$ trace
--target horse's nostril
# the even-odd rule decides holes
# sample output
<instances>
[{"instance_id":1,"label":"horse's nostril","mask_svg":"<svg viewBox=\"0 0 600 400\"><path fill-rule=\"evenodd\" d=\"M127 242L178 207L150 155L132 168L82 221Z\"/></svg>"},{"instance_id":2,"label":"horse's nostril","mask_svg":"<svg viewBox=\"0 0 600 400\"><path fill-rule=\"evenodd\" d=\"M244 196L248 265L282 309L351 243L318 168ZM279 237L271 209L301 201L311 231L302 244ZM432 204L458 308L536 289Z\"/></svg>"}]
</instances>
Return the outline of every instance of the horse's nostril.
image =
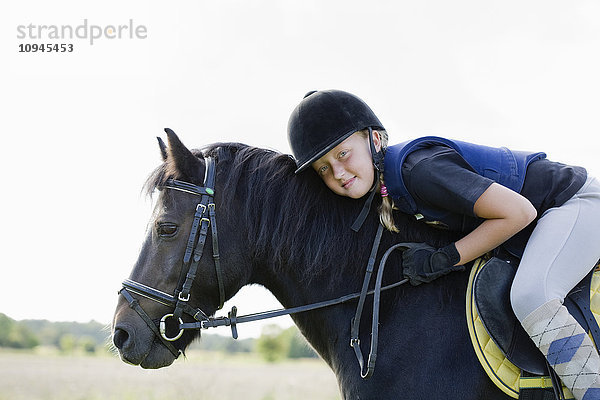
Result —
<instances>
[{"instance_id":1,"label":"horse's nostril","mask_svg":"<svg viewBox=\"0 0 600 400\"><path fill-rule=\"evenodd\" d=\"M116 347L120 350L124 347L129 338L129 336L128 332L120 328L116 328L113 335L113 342Z\"/></svg>"}]
</instances>

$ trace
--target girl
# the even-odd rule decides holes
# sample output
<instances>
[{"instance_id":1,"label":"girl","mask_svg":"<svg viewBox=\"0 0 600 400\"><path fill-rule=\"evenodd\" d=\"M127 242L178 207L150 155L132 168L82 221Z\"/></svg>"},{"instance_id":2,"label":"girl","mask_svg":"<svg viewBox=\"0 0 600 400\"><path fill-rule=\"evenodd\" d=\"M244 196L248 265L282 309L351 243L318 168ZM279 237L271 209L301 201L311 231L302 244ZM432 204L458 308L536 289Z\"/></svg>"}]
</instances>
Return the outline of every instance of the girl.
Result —
<instances>
[{"instance_id":1,"label":"girl","mask_svg":"<svg viewBox=\"0 0 600 400\"><path fill-rule=\"evenodd\" d=\"M500 246L521 259L511 290L511 301L514 312L526 331L577 400L600 399L600 358L587 334L562 304L565 296L594 266L600 257L596 230L600 223L600 184L582 168L549 161L544 153L510 151L505 148L494 148L436 137L426 137L387 147L387 133L371 109L358 97L344 91L328 90L308 93L291 114L288 126L288 138L297 163L297 173L308 168L314 169L330 189L337 194L357 199L378 192L383 198L379 212L381 222L389 231L396 231L392 210L397 209L423 220L463 234L461 239L441 249L423 245L403 253L403 268L413 284L431 281Z\"/></svg>"}]
</instances>

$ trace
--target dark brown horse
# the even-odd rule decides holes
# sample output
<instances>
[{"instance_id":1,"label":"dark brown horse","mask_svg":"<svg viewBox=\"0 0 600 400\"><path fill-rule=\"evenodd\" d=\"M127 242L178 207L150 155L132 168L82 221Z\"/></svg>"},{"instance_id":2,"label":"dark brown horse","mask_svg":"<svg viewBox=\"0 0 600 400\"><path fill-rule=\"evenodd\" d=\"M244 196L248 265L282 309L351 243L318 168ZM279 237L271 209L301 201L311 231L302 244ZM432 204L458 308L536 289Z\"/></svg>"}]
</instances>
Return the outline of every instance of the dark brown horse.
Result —
<instances>
[{"instance_id":1,"label":"dark brown horse","mask_svg":"<svg viewBox=\"0 0 600 400\"><path fill-rule=\"evenodd\" d=\"M215 144L201 151L187 149L172 132L168 131L169 146L161 145L163 164L154 171L147 183L149 193L161 188L142 249L129 279L158 290L173 300L177 289L185 279L183 260L201 194L167 189L173 180L203 186L208 156L215 161L214 207L218 229L221 277L225 298L229 299L245 285L259 284L270 290L286 309L359 292L374 236L378 227L375 202L363 227L357 234L349 228L364 202L337 196L327 189L312 170L294 175L295 164L288 155L238 144ZM294 323L335 374L344 399L504 399L509 398L495 387L480 366L469 340L465 314L465 295L468 274L455 273L418 287L405 285L382 293L377 366L371 379L363 379L353 351L349 344L351 323L356 307L356 301L293 315ZM168 348L154 326L163 315L174 312L171 301L158 302L139 295L133 290L127 292L133 304L121 295L113 321L113 341L124 361L149 369L169 366L199 333L189 329ZM212 316L220 305L219 281L213 258L212 231L208 228L205 249L198 261L188 304ZM383 234L378 260L387 248L397 242L425 242L439 246L454 240L448 232L431 228L399 213L396 217L402 232ZM400 256L392 254L385 270L384 284L402 280ZM368 298L361 329L361 342L365 353L370 339L369 307L373 303ZM149 319L144 320L134 307L138 304ZM194 323L194 319L183 313L183 322Z\"/></svg>"}]
</instances>

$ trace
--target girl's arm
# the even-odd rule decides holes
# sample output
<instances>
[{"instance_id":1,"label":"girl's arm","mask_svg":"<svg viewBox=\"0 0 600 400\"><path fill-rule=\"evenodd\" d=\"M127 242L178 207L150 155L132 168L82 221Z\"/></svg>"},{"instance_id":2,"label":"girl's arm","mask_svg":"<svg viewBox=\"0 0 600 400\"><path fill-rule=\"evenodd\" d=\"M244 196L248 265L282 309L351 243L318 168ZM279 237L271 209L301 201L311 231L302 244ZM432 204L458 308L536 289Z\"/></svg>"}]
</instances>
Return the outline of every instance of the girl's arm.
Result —
<instances>
[{"instance_id":1,"label":"girl's arm","mask_svg":"<svg viewBox=\"0 0 600 400\"><path fill-rule=\"evenodd\" d=\"M497 183L492 183L476 201L473 208L475 215L486 220L467 235L455 243L461 259L457 265L461 265L475 259L500 245L532 222L537 217L537 212L529 200L517 193Z\"/></svg>"}]
</instances>

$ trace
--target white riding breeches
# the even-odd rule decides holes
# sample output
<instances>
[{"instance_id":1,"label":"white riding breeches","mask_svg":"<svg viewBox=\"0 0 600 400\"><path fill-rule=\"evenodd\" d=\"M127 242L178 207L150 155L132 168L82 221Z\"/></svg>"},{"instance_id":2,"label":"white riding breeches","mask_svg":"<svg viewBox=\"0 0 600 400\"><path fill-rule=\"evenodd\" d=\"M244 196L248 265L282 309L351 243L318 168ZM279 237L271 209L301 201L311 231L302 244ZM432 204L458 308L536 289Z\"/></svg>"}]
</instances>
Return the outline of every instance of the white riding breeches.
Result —
<instances>
[{"instance_id":1,"label":"white riding breeches","mask_svg":"<svg viewBox=\"0 0 600 400\"><path fill-rule=\"evenodd\" d=\"M517 318L521 321L537 308L551 300L558 299L562 302L569 291L587 275L600 258L600 182L589 176L582 188L571 198L561 206L549 209L540 217L527 244L511 288L511 303Z\"/></svg>"}]
</instances>

